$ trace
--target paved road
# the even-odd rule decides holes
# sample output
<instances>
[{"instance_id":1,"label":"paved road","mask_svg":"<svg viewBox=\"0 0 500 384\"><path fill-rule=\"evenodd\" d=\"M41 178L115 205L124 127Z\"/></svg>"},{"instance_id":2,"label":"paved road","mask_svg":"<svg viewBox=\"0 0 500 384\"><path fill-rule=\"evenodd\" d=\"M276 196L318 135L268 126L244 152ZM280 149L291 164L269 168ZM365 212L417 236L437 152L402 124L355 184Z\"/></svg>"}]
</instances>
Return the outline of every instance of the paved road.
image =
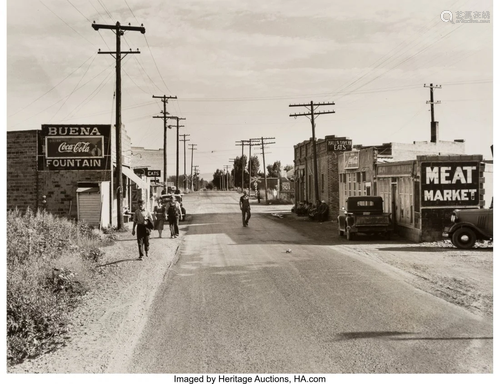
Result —
<instances>
[{"instance_id":1,"label":"paved road","mask_svg":"<svg viewBox=\"0 0 500 384\"><path fill-rule=\"evenodd\" d=\"M258 213L270 208L254 207L249 227L242 227L237 194L226 192L209 192L186 196L185 203L191 216L184 228L185 232L177 264L171 268L158 291L145 328L128 365L128 372L155 373L375 373L419 373L492 372L493 329L491 319L483 319L407 284L390 271L339 252L331 245L323 245L284 225L267 213ZM293 253L285 252L290 247Z\"/></svg>"}]
</instances>

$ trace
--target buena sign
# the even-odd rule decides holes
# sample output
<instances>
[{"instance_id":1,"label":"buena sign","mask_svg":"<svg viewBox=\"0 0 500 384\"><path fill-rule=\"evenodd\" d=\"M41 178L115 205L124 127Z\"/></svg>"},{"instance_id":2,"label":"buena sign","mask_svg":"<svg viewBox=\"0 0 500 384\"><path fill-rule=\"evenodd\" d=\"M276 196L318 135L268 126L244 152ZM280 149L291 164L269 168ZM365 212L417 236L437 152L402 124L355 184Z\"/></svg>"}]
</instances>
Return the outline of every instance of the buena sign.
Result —
<instances>
[{"instance_id":1,"label":"buena sign","mask_svg":"<svg viewBox=\"0 0 500 384\"><path fill-rule=\"evenodd\" d=\"M105 170L110 168L110 156L109 145L111 125L42 125L42 129L39 134L38 139L38 144L39 170Z\"/></svg>"},{"instance_id":2,"label":"buena sign","mask_svg":"<svg viewBox=\"0 0 500 384\"><path fill-rule=\"evenodd\" d=\"M422 207L451 207L478 206L480 203L480 163L476 161L471 161L467 162L421 162L421 191Z\"/></svg>"}]
</instances>

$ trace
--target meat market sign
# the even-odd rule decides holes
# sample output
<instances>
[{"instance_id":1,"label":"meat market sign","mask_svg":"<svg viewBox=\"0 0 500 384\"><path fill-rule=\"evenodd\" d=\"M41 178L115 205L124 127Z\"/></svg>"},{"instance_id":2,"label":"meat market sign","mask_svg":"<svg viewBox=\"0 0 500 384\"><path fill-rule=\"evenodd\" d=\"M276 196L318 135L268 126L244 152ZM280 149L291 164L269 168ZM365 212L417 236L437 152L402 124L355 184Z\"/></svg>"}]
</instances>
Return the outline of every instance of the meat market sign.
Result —
<instances>
[{"instance_id":1,"label":"meat market sign","mask_svg":"<svg viewBox=\"0 0 500 384\"><path fill-rule=\"evenodd\" d=\"M433 207L478 206L480 203L480 162L421 162L421 191L422 207Z\"/></svg>"},{"instance_id":2,"label":"meat market sign","mask_svg":"<svg viewBox=\"0 0 500 384\"><path fill-rule=\"evenodd\" d=\"M110 169L110 155L109 146L111 127L110 125L42 125L42 129L39 134L38 139L38 158L39 170L105 170Z\"/></svg>"}]
</instances>

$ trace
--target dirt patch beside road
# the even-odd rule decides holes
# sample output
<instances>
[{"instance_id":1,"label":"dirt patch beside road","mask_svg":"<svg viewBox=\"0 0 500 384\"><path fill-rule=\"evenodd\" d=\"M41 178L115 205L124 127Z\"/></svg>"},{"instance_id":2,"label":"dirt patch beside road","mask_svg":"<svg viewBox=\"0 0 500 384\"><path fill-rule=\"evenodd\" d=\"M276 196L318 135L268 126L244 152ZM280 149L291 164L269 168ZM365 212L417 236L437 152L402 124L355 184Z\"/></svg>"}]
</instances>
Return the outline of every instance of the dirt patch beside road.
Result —
<instances>
[{"instance_id":1,"label":"dirt patch beside road","mask_svg":"<svg viewBox=\"0 0 500 384\"><path fill-rule=\"evenodd\" d=\"M67 336L69 344L54 352L9 368L8 373L117 373L124 372L123 365L131 353L143 327L151 303L171 263L175 262L176 252L183 235L176 239L170 239L168 226L160 239L157 231L153 231L150 243L150 256L142 261L138 261L137 241L130 233L118 233L118 239L114 245L102 248L105 253L104 259L99 263L104 276L98 289L85 297L84 302L72 315L72 326ZM185 229L181 225L181 232Z\"/></svg>"},{"instance_id":2,"label":"dirt patch beside road","mask_svg":"<svg viewBox=\"0 0 500 384\"><path fill-rule=\"evenodd\" d=\"M278 220L310 238L313 244L331 246L357 257L386 265L399 274L404 280L417 288L481 316L493 317L493 245L488 243L481 244L470 250L456 249L449 240L430 243L413 243L394 235L391 240L360 236L354 241L349 241L338 235L337 223L332 221L320 223L311 221L308 217L301 217L291 213L288 206L283 206L280 212L276 207L270 208L258 207L259 211L263 213L268 210L270 219Z\"/></svg>"}]
</instances>

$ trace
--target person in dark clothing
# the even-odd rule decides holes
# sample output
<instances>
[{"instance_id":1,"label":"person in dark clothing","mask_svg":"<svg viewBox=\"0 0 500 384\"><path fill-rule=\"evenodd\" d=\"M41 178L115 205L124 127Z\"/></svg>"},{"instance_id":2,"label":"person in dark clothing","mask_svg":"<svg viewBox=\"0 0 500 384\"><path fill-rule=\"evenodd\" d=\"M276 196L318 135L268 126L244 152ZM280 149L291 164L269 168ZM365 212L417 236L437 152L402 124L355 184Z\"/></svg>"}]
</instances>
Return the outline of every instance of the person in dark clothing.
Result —
<instances>
[{"instance_id":1,"label":"person in dark clothing","mask_svg":"<svg viewBox=\"0 0 500 384\"><path fill-rule=\"evenodd\" d=\"M240 197L239 205L242 212L242 219L243 225L244 227L248 226L248 223L251 216L250 205L249 196L246 190L244 190L243 194L244 195Z\"/></svg>"},{"instance_id":2,"label":"person in dark clothing","mask_svg":"<svg viewBox=\"0 0 500 384\"><path fill-rule=\"evenodd\" d=\"M171 234L171 238L175 238L178 237L179 233L179 217L181 216L181 212L179 204L175 199L172 195L172 197L167 208L167 216L170 228Z\"/></svg>"},{"instance_id":3,"label":"person in dark clothing","mask_svg":"<svg viewBox=\"0 0 500 384\"><path fill-rule=\"evenodd\" d=\"M322 202L318 201L315 207L312 208L309 212L309 217L313 220L322 222L328 219L328 214L329 208L325 201L323 200Z\"/></svg>"},{"instance_id":4,"label":"person in dark clothing","mask_svg":"<svg viewBox=\"0 0 500 384\"><path fill-rule=\"evenodd\" d=\"M158 230L159 235L160 239L162 236L162 232L164 228L164 224L166 217L166 208L160 200L154 210L155 218L155 229Z\"/></svg>"},{"instance_id":5,"label":"person in dark clothing","mask_svg":"<svg viewBox=\"0 0 500 384\"><path fill-rule=\"evenodd\" d=\"M146 220L153 222L153 218L150 212L145 208L145 204L143 200L138 201L139 208L134 212L133 223L132 235L135 236L135 230L137 226L137 240L139 251L139 260L143 260L144 254L148 257L149 247L149 242L150 230L146 226Z\"/></svg>"}]
</instances>

